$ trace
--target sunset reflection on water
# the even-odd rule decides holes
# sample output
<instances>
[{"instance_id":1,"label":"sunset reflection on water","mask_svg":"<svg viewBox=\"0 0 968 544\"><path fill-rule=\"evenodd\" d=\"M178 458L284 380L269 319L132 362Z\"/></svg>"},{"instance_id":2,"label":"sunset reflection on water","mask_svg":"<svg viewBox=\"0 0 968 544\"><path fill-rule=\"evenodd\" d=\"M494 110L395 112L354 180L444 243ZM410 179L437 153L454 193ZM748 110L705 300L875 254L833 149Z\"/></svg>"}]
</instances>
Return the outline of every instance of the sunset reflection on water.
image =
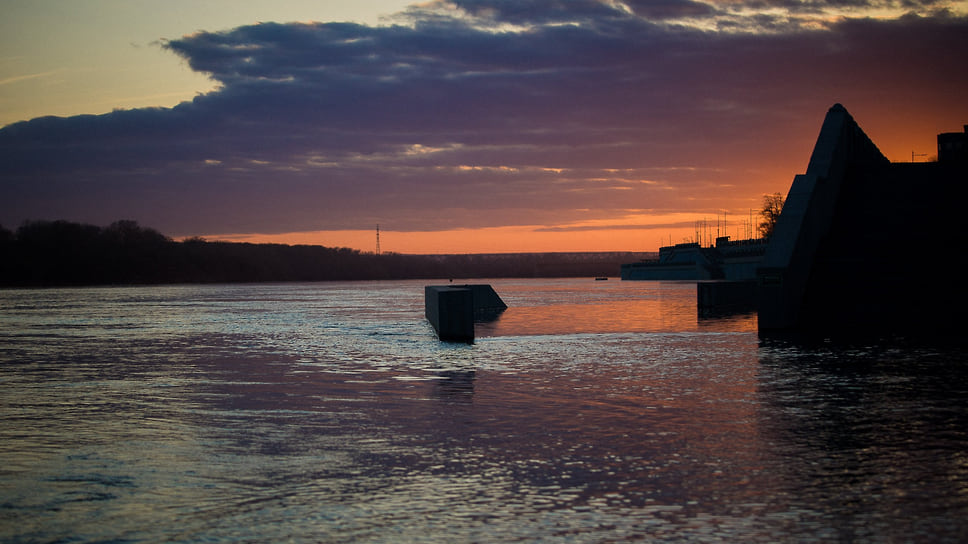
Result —
<instances>
[{"instance_id":1,"label":"sunset reflection on water","mask_svg":"<svg viewBox=\"0 0 968 544\"><path fill-rule=\"evenodd\" d=\"M0 398L5 414L0 423L0 541L421 541L622 541L943 540L965 534L968 435L965 374L946 366L961 353L877 348L811 347L764 342L755 335L755 315L697 316L694 284L573 280L497 280L490 282L510 307L497 321L480 325L474 345L441 343L422 315L422 282L169 287L4 292L0 320Z\"/></svg>"},{"instance_id":2,"label":"sunset reflection on water","mask_svg":"<svg viewBox=\"0 0 968 544\"><path fill-rule=\"evenodd\" d=\"M597 334L606 333L715 331L756 332L756 314L750 312L731 314L727 313L713 318L699 317L696 307L695 282L659 282L589 281L580 295L575 294L575 280L546 281L538 290L528 284L509 280L498 280L493 284L509 307L494 322L477 324L476 332L478 336L537 335L544 334Z\"/></svg>"}]
</instances>

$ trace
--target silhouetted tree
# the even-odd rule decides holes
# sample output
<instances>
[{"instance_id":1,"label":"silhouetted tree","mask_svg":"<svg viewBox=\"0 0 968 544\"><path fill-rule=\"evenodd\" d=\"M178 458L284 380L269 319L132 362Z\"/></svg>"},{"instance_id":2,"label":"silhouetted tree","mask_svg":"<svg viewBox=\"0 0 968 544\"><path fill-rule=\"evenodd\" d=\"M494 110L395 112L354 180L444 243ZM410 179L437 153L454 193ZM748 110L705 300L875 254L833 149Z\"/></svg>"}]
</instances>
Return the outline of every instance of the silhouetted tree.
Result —
<instances>
[{"instance_id":1,"label":"silhouetted tree","mask_svg":"<svg viewBox=\"0 0 968 544\"><path fill-rule=\"evenodd\" d=\"M762 206L760 213L762 220L759 225L759 231L762 237L767 238L771 237L778 219L782 211L785 200L781 193L772 193L774 194L764 195Z\"/></svg>"},{"instance_id":2,"label":"silhouetted tree","mask_svg":"<svg viewBox=\"0 0 968 544\"><path fill-rule=\"evenodd\" d=\"M100 228L92 225L84 225L61 220L59 221L39 221L25 222L18 230L16 236L19 253L20 274L39 284L85 284L100 281L101 271L99 267L102 254L100 243Z\"/></svg>"},{"instance_id":3,"label":"silhouetted tree","mask_svg":"<svg viewBox=\"0 0 968 544\"><path fill-rule=\"evenodd\" d=\"M169 255L167 250L172 241L167 237L152 229L139 226L137 222L130 220L119 220L103 229L101 233L102 257L102 266L105 272L104 280L113 283L153 283L163 279Z\"/></svg>"},{"instance_id":4,"label":"silhouetted tree","mask_svg":"<svg viewBox=\"0 0 968 544\"><path fill-rule=\"evenodd\" d=\"M137 222L132 220L120 220L113 223L103 230L103 236L108 240L119 245L126 245L130 246L141 245L145 246L160 245L172 240L153 229L139 226Z\"/></svg>"},{"instance_id":5,"label":"silhouetted tree","mask_svg":"<svg viewBox=\"0 0 968 544\"><path fill-rule=\"evenodd\" d=\"M0 283L8 283L15 273L15 268L17 261L14 233L0 225Z\"/></svg>"}]
</instances>

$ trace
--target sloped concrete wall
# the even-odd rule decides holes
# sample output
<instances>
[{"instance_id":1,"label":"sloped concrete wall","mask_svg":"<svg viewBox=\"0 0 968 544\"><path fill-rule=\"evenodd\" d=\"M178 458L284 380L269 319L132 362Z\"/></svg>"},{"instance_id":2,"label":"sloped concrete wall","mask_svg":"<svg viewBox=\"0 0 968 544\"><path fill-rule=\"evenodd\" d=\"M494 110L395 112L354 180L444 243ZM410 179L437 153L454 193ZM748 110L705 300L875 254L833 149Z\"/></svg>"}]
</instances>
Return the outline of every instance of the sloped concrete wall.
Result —
<instances>
[{"instance_id":1,"label":"sloped concrete wall","mask_svg":"<svg viewBox=\"0 0 968 544\"><path fill-rule=\"evenodd\" d=\"M885 166L890 163L864 133L842 105L836 103L827 113L805 174L796 176L788 194L765 255L757 272L759 285L758 302L759 313L758 322L761 330L786 329L798 327L802 304L815 257L823 241L829 234L841 189L849 169L860 165Z\"/></svg>"}]
</instances>

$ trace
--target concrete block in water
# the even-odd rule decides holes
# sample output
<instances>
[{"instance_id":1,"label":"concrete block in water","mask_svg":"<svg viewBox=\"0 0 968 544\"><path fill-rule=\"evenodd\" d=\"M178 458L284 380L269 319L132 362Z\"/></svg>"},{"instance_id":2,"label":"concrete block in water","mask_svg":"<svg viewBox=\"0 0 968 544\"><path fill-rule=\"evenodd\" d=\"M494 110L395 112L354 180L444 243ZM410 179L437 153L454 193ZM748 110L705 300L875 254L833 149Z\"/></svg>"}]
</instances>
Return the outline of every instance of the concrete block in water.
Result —
<instances>
[{"instance_id":1,"label":"concrete block in water","mask_svg":"<svg viewBox=\"0 0 968 544\"><path fill-rule=\"evenodd\" d=\"M492 319L507 307L491 286L485 285L425 286L425 315L441 341L449 341L474 343L474 322Z\"/></svg>"},{"instance_id":2,"label":"concrete block in water","mask_svg":"<svg viewBox=\"0 0 968 544\"><path fill-rule=\"evenodd\" d=\"M444 286L425 286L425 314L441 341L451 341L472 343L474 339L474 320L473 293L470 289Z\"/></svg>"}]
</instances>

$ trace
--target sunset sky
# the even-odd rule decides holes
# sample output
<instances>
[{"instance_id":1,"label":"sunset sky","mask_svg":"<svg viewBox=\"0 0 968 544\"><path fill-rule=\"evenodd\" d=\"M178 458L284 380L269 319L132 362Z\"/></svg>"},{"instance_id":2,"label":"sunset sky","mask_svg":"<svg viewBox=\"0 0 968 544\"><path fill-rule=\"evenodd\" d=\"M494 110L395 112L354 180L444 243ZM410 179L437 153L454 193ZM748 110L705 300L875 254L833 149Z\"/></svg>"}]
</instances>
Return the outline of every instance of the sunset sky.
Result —
<instances>
[{"instance_id":1,"label":"sunset sky","mask_svg":"<svg viewBox=\"0 0 968 544\"><path fill-rule=\"evenodd\" d=\"M3 0L0 30L0 226L14 230L26 220L65 220L102 225L129 218L170 236L312 244L374 250L376 224L380 225L382 250L404 253L469 253L535 251L654 251L661 245L693 240L703 219L708 233L746 237L749 219L766 193L787 192L795 174L803 173L825 112L841 102L891 161L927 160L936 155L936 133L960 131L968 121L968 0L544 0L369 1Z\"/></svg>"}]
</instances>

